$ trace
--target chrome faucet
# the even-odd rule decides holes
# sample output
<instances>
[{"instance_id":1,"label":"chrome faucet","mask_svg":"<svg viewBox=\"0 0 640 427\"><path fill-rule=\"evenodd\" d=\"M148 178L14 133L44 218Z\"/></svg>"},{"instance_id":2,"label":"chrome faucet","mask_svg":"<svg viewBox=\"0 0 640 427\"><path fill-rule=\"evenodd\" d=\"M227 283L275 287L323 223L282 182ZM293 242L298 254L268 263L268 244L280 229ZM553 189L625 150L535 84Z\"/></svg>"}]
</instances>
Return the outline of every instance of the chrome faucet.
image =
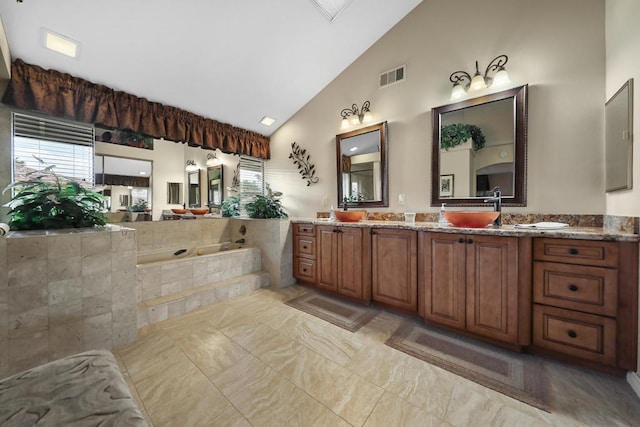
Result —
<instances>
[{"instance_id":1,"label":"chrome faucet","mask_svg":"<svg viewBox=\"0 0 640 427\"><path fill-rule=\"evenodd\" d=\"M348 199L349 198L345 197L343 199L343 211L347 211L348 209Z\"/></svg>"},{"instance_id":2,"label":"chrome faucet","mask_svg":"<svg viewBox=\"0 0 640 427\"><path fill-rule=\"evenodd\" d=\"M502 203L502 193L500 188L501 187L497 186L492 189L493 197L484 200L485 203L493 203L494 211L499 213L498 217L494 220L493 225L495 227L501 227L502 225L501 213Z\"/></svg>"}]
</instances>

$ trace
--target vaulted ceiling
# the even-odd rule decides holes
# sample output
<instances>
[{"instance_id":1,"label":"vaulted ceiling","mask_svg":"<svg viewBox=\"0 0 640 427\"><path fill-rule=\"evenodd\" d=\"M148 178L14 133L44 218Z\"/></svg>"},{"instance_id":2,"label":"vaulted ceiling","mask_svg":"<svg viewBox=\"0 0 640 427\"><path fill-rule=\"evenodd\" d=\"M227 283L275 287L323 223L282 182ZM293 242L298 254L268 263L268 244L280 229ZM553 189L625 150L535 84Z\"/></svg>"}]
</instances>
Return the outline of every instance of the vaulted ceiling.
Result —
<instances>
[{"instance_id":1,"label":"vaulted ceiling","mask_svg":"<svg viewBox=\"0 0 640 427\"><path fill-rule=\"evenodd\" d=\"M184 109L203 116L268 135L287 120L418 4L422 0L354 0L332 23L311 0L102 0L3 0L0 4L0 12L6 31L12 57L46 68L51 68L151 100ZM42 47L44 28L81 43L77 60ZM258 122L265 115L277 120L270 128ZM373 70L378 74L387 70Z\"/></svg>"}]
</instances>

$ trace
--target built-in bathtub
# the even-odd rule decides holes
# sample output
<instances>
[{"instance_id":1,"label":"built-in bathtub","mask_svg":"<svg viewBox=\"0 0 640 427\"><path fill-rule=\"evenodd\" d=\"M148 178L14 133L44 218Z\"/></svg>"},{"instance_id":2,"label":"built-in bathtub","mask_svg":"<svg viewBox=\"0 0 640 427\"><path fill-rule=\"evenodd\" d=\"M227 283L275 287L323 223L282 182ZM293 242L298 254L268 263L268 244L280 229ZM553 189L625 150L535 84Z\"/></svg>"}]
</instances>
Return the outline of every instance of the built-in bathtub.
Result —
<instances>
[{"instance_id":1,"label":"built-in bathtub","mask_svg":"<svg viewBox=\"0 0 640 427\"><path fill-rule=\"evenodd\" d=\"M231 242L222 242L220 243L196 247L178 247L166 249L145 251L139 252L137 256L137 265L145 265L155 263L169 262L186 258L215 254L221 252L244 248L243 245Z\"/></svg>"},{"instance_id":2,"label":"built-in bathtub","mask_svg":"<svg viewBox=\"0 0 640 427\"><path fill-rule=\"evenodd\" d=\"M267 273L262 272L261 253L259 248L249 247L231 242L187 248L174 248L139 252L137 258L137 282L138 328L180 315L188 312L225 299L244 294L269 285L269 277Z\"/></svg>"}]
</instances>

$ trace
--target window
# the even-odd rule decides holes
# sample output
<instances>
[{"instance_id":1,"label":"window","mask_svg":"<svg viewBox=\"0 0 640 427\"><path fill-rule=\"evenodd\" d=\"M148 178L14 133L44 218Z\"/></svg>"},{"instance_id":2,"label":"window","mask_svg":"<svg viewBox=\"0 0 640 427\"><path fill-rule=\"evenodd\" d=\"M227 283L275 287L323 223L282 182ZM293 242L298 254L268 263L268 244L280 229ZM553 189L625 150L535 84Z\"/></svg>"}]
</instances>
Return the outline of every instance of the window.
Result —
<instances>
[{"instance_id":1,"label":"window","mask_svg":"<svg viewBox=\"0 0 640 427\"><path fill-rule=\"evenodd\" d=\"M41 170L48 166L54 166L53 171L59 176L81 183L85 186L93 186L94 180L94 166L93 162L94 140L94 131L93 127L18 113L13 113L13 165L12 178L13 182L23 180L30 171ZM41 159L45 164L41 164L35 157Z\"/></svg>"},{"instance_id":2,"label":"window","mask_svg":"<svg viewBox=\"0 0 640 427\"><path fill-rule=\"evenodd\" d=\"M264 195L264 161L261 159L243 155L241 155L239 164L240 176L240 198L241 208L243 209L247 202L253 201L255 195Z\"/></svg>"}]
</instances>

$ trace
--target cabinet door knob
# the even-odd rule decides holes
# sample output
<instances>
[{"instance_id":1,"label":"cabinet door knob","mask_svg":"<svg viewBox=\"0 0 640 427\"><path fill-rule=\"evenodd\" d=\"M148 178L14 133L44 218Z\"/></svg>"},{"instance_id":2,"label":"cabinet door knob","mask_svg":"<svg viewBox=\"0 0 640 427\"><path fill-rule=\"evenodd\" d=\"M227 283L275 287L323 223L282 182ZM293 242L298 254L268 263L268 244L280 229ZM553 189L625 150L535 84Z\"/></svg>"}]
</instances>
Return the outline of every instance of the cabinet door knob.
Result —
<instances>
[{"instance_id":1,"label":"cabinet door knob","mask_svg":"<svg viewBox=\"0 0 640 427\"><path fill-rule=\"evenodd\" d=\"M468 239L467 242L467 244L473 244L474 242L474 240L472 239Z\"/></svg>"},{"instance_id":2,"label":"cabinet door knob","mask_svg":"<svg viewBox=\"0 0 640 427\"><path fill-rule=\"evenodd\" d=\"M303 245L303 249L307 249L307 248L306 244L304 247Z\"/></svg>"},{"instance_id":3,"label":"cabinet door knob","mask_svg":"<svg viewBox=\"0 0 640 427\"><path fill-rule=\"evenodd\" d=\"M372 230L370 232L371 235L375 235L378 233L376 231Z\"/></svg>"},{"instance_id":4,"label":"cabinet door knob","mask_svg":"<svg viewBox=\"0 0 640 427\"><path fill-rule=\"evenodd\" d=\"M458 243L464 243L465 241L465 239L463 238L459 238L458 241Z\"/></svg>"},{"instance_id":5,"label":"cabinet door knob","mask_svg":"<svg viewBox=\"0 0 640 427\"><path fill-rule=\"evenodd\" d=\"M567 333L570 338L575 338L577 337L577 333L573 330L568 330L568 332Z\"/></svg>"},{"instance_id":6,"label":"cabinet door knob","mask_svg":"<svg viewBox=\"0 0 640 427\"><path fill-rule=\"evenodd\" d=\"M574 284L570 284L568 287L569 290L573 292L576 292L578 290L578 286Z\"/></svg>"},{"instance_id":7,"label":"cabinet door knob","mask_svg":"<svg viewBox=\"0 0 640 427\"><path fill-rule=\"evenodd\" d=\"M569 250L569 254L573 255L577 255L579 253L578 249L574 248L570 248Z\"/></svg>"}]
</instances>

